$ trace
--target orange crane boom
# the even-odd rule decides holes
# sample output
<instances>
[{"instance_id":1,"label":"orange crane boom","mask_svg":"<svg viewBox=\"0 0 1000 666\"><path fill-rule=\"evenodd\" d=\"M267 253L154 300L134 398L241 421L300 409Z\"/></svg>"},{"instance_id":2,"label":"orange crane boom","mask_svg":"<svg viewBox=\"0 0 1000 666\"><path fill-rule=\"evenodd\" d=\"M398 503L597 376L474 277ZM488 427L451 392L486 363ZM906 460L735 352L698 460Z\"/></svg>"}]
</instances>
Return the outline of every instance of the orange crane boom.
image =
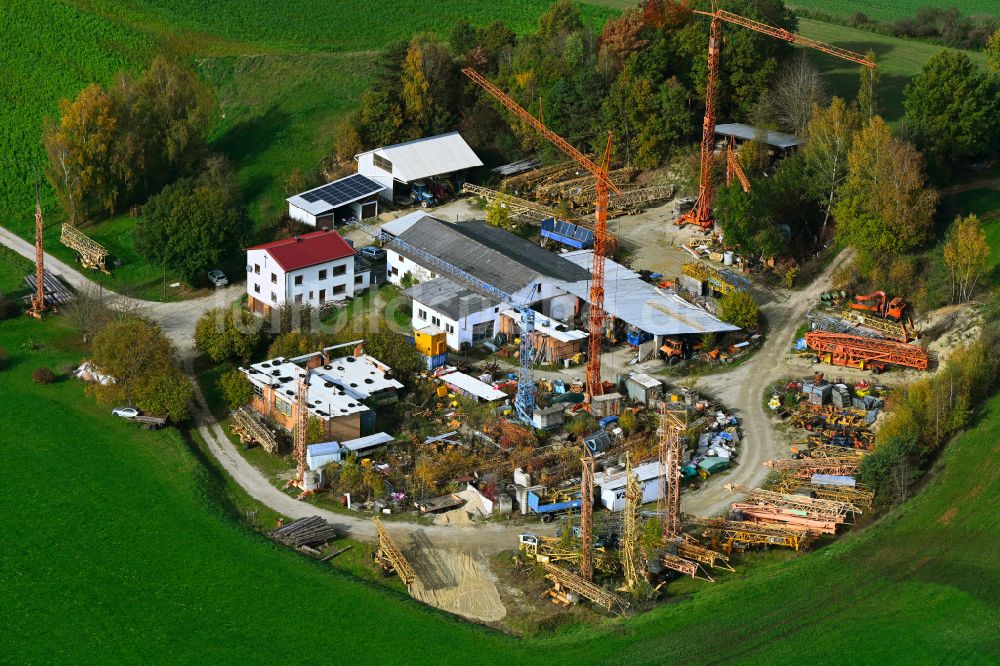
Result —
<instances>
[{"instance_id":1,"label":"orange crane boom","mask_svg":"<svg viewBox=\"0 0 1000 666\"><path fill-rule=\"evenodd\" d=\"M890 364L926 370L929 364L929 356L927 350L921 346L846 334L821 331L806 332L805 340L809 348L815 350L821 359L833 365L861 368Z\"/></svg>"},{"instance_id":2,"label":"orange crane boom","mask_svg":"<svg viewBox=\"0 0 1000 666\"><path fill-rule=\"evenodd\" d=\"M473 68L464 67L462 73L476 83L522 120L534 128L545 138L596 177L594 240L588 330L589 334L586 373L586 393L591 397L604 393L601 378L601 345L605 317L604 302L604 257L607 239L607 229L606 225L609 191L621 195L621 190L608 176L612 143L612 138L609 132L607 145L600 164L596 164L588 157L551 130Z\"/></svg>"},{"instance_id":3,"label":"orange crane boom","mask_svg":"<svg viewBox=\"0 0 1000 666\"><path fill-rule=\"evenodd\" d=\"M744 192L749 193L751 186L748 178L739 161L737 153L734 147L734 140L731 136L727 151L727 175L726 182L728 187L731 181L731 177L734 173L740 182Z\"/></svg>"},{"instance_id":4,"label":"orange crane boom","mask_svg":"<svg viewBox=\"0 0 1000 666\"><path fill-rule=\"evenodd\" d=\"M706 89L706 106L701 144L701 155L699 193L694 207L675 221L677 225L694 224L706 229L713 225L712 210L713 189L712 184L712 165L715 145L716 107L716 92L722 41L722 23L727 22L768 35L772 37L817 50L874 69L876 64L861 54L815 40L720 9L716 9L713 1L713 11L709 12L694 9L695 13L711 17L708 53L708 79Z\"/></svg>"},{"instance_id":5,"label":"orange crane boom","mask_svg":"<svg viewBox=\"0 0 1000 666\"><path fill-rule=\"evenodd\" d=\"M44 226L36 171L35 191L36 195L35 224L36 228L35 250L36 258L36 293L31 300L31 306L27 313L36 318L41 318L46 308L44 285L44 246L43 242Z\"/></svg>"}]
</instances>

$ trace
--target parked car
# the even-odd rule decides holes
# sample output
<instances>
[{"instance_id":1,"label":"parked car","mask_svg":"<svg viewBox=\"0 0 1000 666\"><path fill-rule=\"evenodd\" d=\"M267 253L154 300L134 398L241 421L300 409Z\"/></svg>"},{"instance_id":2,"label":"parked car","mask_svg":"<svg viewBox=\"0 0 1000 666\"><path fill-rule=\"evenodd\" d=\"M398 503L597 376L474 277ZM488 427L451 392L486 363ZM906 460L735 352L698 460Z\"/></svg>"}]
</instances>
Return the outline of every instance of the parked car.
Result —
<instances>
[{"instance_id":1,"label":"parked car","mask_svg":"<svg viewBox=\"0 0 1000 666\"><path fill-rule=\"evenodd\" d=\"M220 269L214 269L209 271L207 275L209 280L214 286L219 287L226 286L228 283L228 278Z\"/></svg>"},{"instance_id":2,"label":"parked car","mask_svg":"<svg viewBox=\"0 0 1000 666\"><path fill-rule=\"evenodd\" d=\"M112 410L112 414L126 419L134 419L140 415L140 411L132 407L117 407Z\"/></svg>"},{"instance_id":3,"label":"parked car","mask_svg":"<svg viewBox=\"0 0 1000 666\"><path fill-rule=\"evenodd\" d=\"M359 249L358 252L366 258L372 261L379 261L385 259L386 253L384 249L374 246L366 246Z\"/></svg>"}]
</instances>

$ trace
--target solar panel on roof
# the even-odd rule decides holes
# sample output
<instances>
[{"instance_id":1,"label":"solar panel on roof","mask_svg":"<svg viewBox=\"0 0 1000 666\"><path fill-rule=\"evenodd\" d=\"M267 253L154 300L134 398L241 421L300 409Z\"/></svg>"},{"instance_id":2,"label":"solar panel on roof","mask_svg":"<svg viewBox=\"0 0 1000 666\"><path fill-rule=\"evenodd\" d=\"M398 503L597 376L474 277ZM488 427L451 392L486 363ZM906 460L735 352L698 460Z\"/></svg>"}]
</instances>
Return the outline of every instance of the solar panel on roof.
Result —
<instances>
[{"instance_id":1,"label":"solar panel on roof","mask_svg":"<svg viewBox=\"0 0 1000 666\"><path fill-rule=\"evenodd\" d=\"M381 185L359 174L355 174L299 195L301 199L309 203L314 203L318 201L323 201L332 207L336 207L377 193L384 188Z\"/></svg>"}]
</instances>

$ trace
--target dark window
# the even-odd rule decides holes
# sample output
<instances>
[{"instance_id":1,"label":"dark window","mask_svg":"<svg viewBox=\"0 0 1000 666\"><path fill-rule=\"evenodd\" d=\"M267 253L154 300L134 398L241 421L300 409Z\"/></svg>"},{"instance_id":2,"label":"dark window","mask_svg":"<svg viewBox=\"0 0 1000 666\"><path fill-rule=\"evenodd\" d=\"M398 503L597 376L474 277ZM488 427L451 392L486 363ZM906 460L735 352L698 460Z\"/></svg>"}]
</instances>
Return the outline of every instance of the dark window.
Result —
<instances>
[{"instance_id":1,"label":"dark window","mask_svg":"<svg viewBox=\"0 0 1000 666\"><path fill-rule=\"evenodd\" d=\"M276 302L277 301L275 292L271 292L271 300L272 302Z\"/></svg>"},{"instance_id":2,"label":"dark window","mask_svg":"<svg viewBox=\"0 0 1000 666\"><path fill-rule=\"evenodd\" d=\"M335 285L332 291L333 294L342 294L346 292L346 286L344 285Z\"/></svg>"},{"instance_id":3,"label":"dark window","mask_svg":"<svg viewBox=\"0 0 1000 666\"><path fill-rule=\"evenodd\" d=\"M324 269L319 271L318 278L319 280L323 280L327 278L327 271L328 270Z\"/></svg>"},{"instance_id":4,"label":"dark window","mask_svg":"<svg viewBox=\"0 0 1000 666\"><path fill-rule=\"evenodd\" d=\"M326 296L326 291L325 289L321 289L320 291L319 289L319 303L322 304L325 302Z\"/></svg>"},{"instance_id":5,"label":"dark window","mask_svg":"<svg viewBox=\"0 0 1000 666\"><path fill-rule=\"evenodd\" d=\"M417 314L418 318L421 320L426 321L427 317L427 315L426 311L422 309L418 309Z\"/></svg>"},{"instance_id":6,"label":"dark window","mask_svg":"<svg viewBox=\"0 0 1000 666\"><path fill-rule=\"evenodd\" d=\"M473 325L472 340L474 343L494 337L493 336L493 322L491 321Z\"/></svg>"},{"instance_id":7,"label":"dark window","mask_svg":"<svg viewBox=\"0 0 1000 666\"><path fill-rule=\"evenodd\" d=\"M294 284L297 285L302 285L303 283L303 276L299 275L300 276L295 276L294 280Z\"/></svg>"},{"instance_id":8,"label":"dark window","mask_svg":"<svg viewBox=\"0 0 1000 666\"><path fill-rule=\"evenodd\" d=\"M346 274L347 269L346 265L341 265L333 267L332 272L332 276L338 276Z\"/></svg>"},{"instance_id":9,"label":"dark window","mask_svg":"<svg viewBox=\"0 0 1000 666\"><path fill-rule=\"evenodd\" d=\"M436 326L440 326L440 320L437 316L432 316L431 321L432 325Z\"/></svg>"},{"instance_id":10,"label":"dark window","mask_svg":"<svg viewBox=\"0 0 1000 666\"><path fill-rule=\"evenodd\" d=\"M263 392L262 388L258 385L256 384L252 384L252 389L255 396L263 398Z\"/></svg>"},{"instance_id":11,"label":"dark window","mask_svg":"<svg viewBox=\"0 0 1000 666\"><path fill-rule=\"evenodd\" d=\"M455 330L453 325L447 322L445 326L447 333L452 334L453 334Z\"/></svg>"},{"instance_id":12,"label":"dark window","mask_svg":"<svg viewBox=\"0 0 1000 666\"><path fill-rule=\"evenodd\" d=\"M271 282L275 284L277 283L277 278L276 274L272 272L271 275Z\"/></svg>"},{"instance_id":13,"label":"dark window","mask_svg":"<svg viewBox=\"0 0 1000 666\"><path fill-rule=\"evenodd\" d=\"M356 275L354 280L355 284L362 284L363 282L363 275Z\"/></svg>"},{"instance_id":14,"label":"dark window","mask_svg":"<svg viewBox=\"0 0 1000 666\"><path fill-rule=\"evenodd\" d=\"M392 170L392 162L378 154L373 154L373 161L374 165L386 171L391 172Z\"/></svg>"},{"instance_id":15,"label":"dark window","mask_svg":"<svg viewBox=\"0 0 1000 666\"><path fill-rule=\"evenodd\" d=\"M254 289L255 293L260 293L260 285L258 284L254 284Z\"/></svg>"},{"instance_id":16,"label":"dark window","mask_svg":"<svg viewBox=\"0 0 1000 666\"><path fill-rule=\"evenodd\" d=\"M303 302L303 295L301 294L296 294L294 298L294 302L299 304Z\"/></svg>"},{"instance_id":17,"label":"dark window","mask_svg":"<svg viewBox=\"0 0 1000 666\"><path fill-rule=\"evenodd\" d=\"M259 264L254 264L254 273L259 275L260 273L260 268Z\"/></svg>"}]
</instances>

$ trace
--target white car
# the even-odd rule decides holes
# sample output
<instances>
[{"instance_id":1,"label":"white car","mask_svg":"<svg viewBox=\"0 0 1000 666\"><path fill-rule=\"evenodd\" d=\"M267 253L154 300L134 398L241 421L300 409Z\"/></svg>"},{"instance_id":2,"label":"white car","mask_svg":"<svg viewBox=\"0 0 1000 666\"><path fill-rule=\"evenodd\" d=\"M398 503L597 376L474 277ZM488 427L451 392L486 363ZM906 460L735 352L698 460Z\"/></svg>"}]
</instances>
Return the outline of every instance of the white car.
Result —
<instances>
[{"instance_id":1,"label":"white car","mask_svg":"<svg viewBox=\"0 0 1000 666\"><path fill-rule=\"evenodd\" d=\"M207 275L210 282L217 287L222 287L228 285L228 278L220 269L213 269L208 272Z\"/></svg>"},{"instance_id":2,"label":"white car","mask_svg":"<svg viewBox=\"0 0 1000 666\"><path fill-rule=\"evenodd\" d=\"M141 414L140 413L139 410L131 407L117 407L112 410L112 414L126 419L133 419Z\"/></svg>"}]
</instances>

